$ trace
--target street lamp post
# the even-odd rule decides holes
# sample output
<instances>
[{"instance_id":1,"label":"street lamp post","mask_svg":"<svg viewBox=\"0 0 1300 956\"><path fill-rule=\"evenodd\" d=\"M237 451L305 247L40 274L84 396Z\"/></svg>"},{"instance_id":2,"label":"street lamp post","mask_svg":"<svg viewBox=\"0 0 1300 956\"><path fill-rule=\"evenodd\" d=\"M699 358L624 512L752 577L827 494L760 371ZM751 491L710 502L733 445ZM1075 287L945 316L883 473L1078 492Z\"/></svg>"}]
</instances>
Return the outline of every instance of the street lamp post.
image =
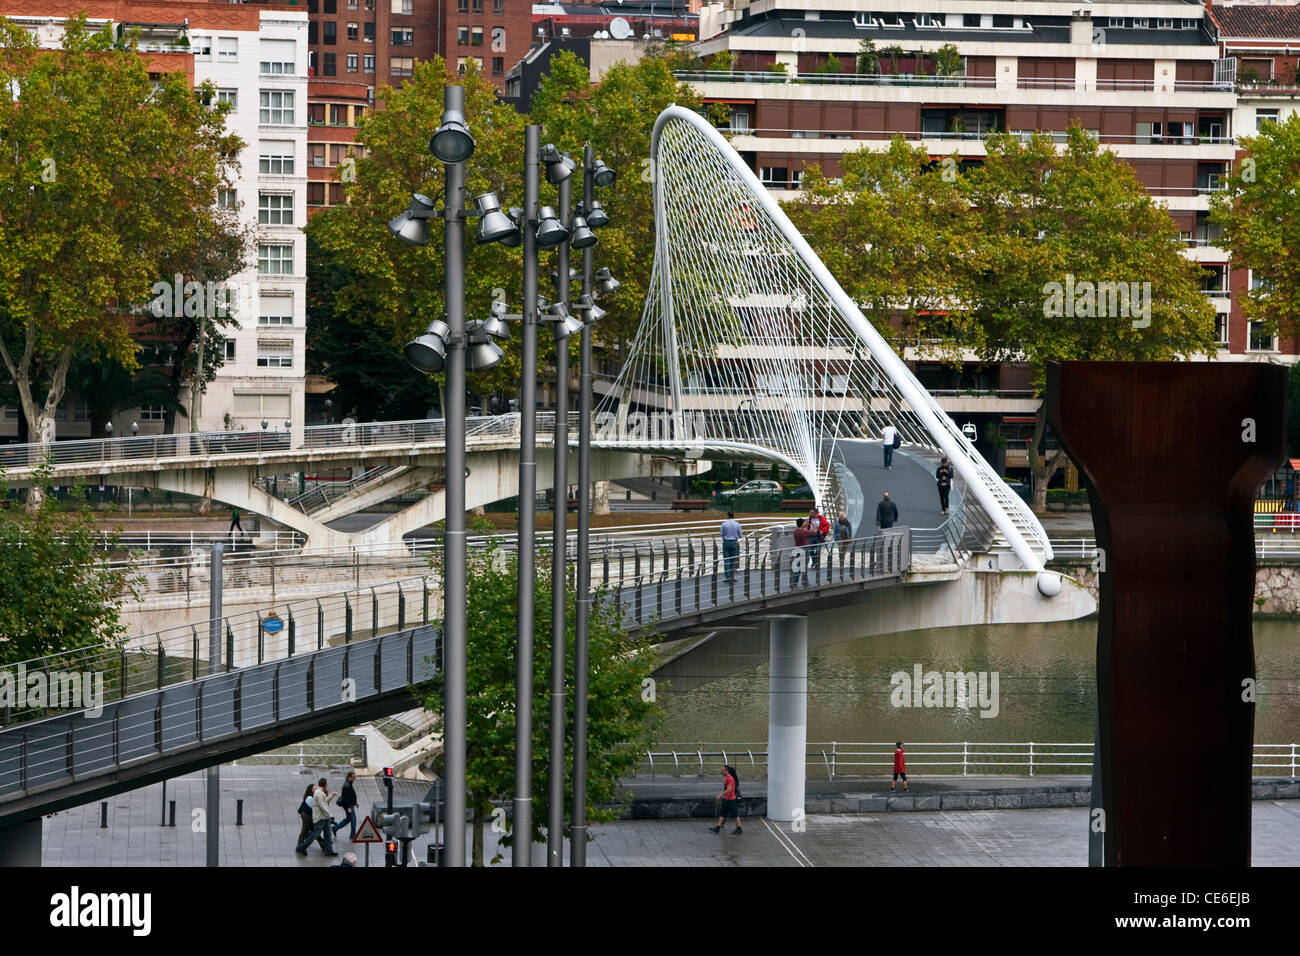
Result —
<instances>
[{"instance_id":1,"label":"street lamp post","mask_svg":"<svg viewBox=\"0 0 1300 956\"><path fill-rule=\"evenodd\" d=\"M550 704L550 741L548 767L548 867L563 866L563 831L565 706L565 635L566 613L567 485L568 342L561 322L556 325L556 377L557 383L554 440L553 486L555 507L553 513L551 689ZM557 272L560 277L557 302L566 308L569 300L569 246L567 237L558 247ZM571 161L558 182L559 223L567 230L571 220ZM551 171L564 166L562 160L550 163Z\"/></svg>"},{"instance_id":2,"label":"street lamp post","mask_svg":"<svg viewBox=\"0 0 1300 956\"><path fill-rule=\"evenodd\" d=\"M446 86L442 122L431 138L429 149L444 166L444 240L445 320L434 320L424 334L406 345L404 353L409 363L426 374L446 370L446 382L444 407L446 480L445 494L443 652L444 689L444 776L447 786L443 866L463 867L465 863L464 835L466 798L466 635L467 615L465 505L465 378L466 346L465 307L464 163L473 154L474 142L464 120L464 90L459 86ZM429 243L427 219L436 214L430 199L417 193L407 211L390 222L389 227L400 238L421 246Z\"/></svg>"},{"instance_id":3,"label":"street lamp post","mask_svg":"<svg viewBox=\"0 0 1300 956\"><path fill-rule=\"evenodd\" d=\"M514 801L512 866L523 867L531 866L532 802L532 713L534 649L536 448L535 425L537 347L538 247L536 233L539 198L540 125L528 125L525 130L524 163L523 250L523 298L522 309L523 335L521 385L516 675L515 797Z\"/></svg>"}]
</instances>

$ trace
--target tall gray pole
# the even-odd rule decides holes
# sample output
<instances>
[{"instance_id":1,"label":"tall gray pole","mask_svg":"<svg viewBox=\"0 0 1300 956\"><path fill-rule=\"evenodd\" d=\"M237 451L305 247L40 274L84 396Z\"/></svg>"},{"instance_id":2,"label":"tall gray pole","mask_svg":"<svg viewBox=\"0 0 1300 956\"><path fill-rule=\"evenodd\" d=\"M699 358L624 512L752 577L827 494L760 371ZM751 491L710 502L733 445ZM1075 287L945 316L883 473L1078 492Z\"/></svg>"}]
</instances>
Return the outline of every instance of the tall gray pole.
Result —
<instances>
[{"instance_id":1,"label":"tall gray pole","mask_svg":"<svg viewBox=\"0 0 1300 956\"><path fill-rule=\"evenodd\" d=\"M464 166L462 162L445 164L444 241L445 301L447 319L445 417L446 447L444 614L444 665L445 673L444 754L447 789L444 866L465 866L466 752L466 637L467 617L465 507L465 334ZM464 88L450 85L445 87L444 110L464 113Z\"/></svg>"},{"instance_id":2,"label":"tall gray pole","mask_svg":"<svg viewBox=\"0 0 1300 956\"><path fill-rule=\"evenodd\" d=\"M589 551L590 469L590 439L592 403L592 368L591 311L584 310L581 335L579 387L579 435L577 515L577 570L575 603L574 732L571 862L572 867L585 867L586 830L588 647L588 633L591 604ZM594 198L594 149L589 143L583 154L583 209L589 212ZM590 295L592 291L594 248L589 246L582 250L582 295Z\"/></svg>"},{"instance_id":3,"label":"tall gray pole","mask_svg":"<svg viewBox=\"0 0 1300 956\"><path fill-rule=\"evenodd\" d=\"M568 439L567 430L568 398L567 389L568 367L568 344L557 322L557 388L555 417L553 483L555 506L553 528L551 688L550 707L550 740L548 770L548 867L563 866L563 803L564 799L565 677L567 470ZM569 304L569 248L567 240L559 246L557 259L558 301ZM558 185L560 222L566 227L570 226L571 175Z\"/></svg>"},{"instance_id":4,"label":"tall gray pole","mask_svg":"<svg viewBox=\"0 0 1300 956\"><path fill-rule=\"evenodd\" d=\"M209 674L217 674L221 667L221 658L223 575L224 541L213 541L210 566L209 639ZM220 769L218 764L207 768L206 831L206 867L219 867L220 793Z\"/></svg>"},{"instance_id":5,"label":"tall gray pole","mask_svg":"<svg viewBox=\"0 0 1300 956\"><path fill-rule=\"evenodd\" d=\"M523 339L521 397L516 671L516 794L514 800L512 866L523 867L531 866L532 800L532 707L533 703L534 633L536 448L535 429L537 342L538 251L536 241L536 220L538 216L540 125L528 125L525 130L523 260Z\"/></svg>"}]
</instances>

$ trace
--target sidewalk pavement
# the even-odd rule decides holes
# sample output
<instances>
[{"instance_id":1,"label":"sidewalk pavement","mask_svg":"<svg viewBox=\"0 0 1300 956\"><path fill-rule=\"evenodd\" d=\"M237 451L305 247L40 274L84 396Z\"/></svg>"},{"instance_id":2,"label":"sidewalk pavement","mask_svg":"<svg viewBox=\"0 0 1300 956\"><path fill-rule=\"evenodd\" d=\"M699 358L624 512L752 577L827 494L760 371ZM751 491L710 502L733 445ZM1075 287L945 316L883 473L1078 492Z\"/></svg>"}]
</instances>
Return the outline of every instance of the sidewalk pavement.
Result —
<instances>
[{"instance_id":1,"label":"sidewalk pavement","mask_svg":"<svg viewBox=\"0 0 1300 956\"><path fill-rule=\"evenodd\" d=\"M1086 866L1089 809L1081 806L1056 809L985 810L863 813L812 812L800 823L779 823L742 815L742 834L708 832L709 819L627 819L591 825L586 863L594 866ZM175 828L158 825L163 810L161 784L109 798L109 828L99 829L99 802L53 814L44 820L43 860L45 866L204 866L206 841L203 819L205 776L201 771L168 782L167 799L177 801ZM305 857L293 852L300 824L295 811L307 782L324 775L336 790L347 768L323 768L225 766L221 768L221 866L323 867L337 862L313 846ZM1300 858L1300 800L1256 800L1253 806L1253 863L1258 866L1294 866ZM710 807L719 785L712 777L677 781L630 781L638 799L679 796L708 800ZM911 780L913 796L957 795L961 778ZM384 794L378 778L358 777L359 821ZM395 803L423 800L429 786L423 782L396 780ZM484 828L485 862L501 853L501 864L509 866L510 854L490 825ZM873 780L834 783L838 792L870 796L889 782ZM1028 778L979 778L985 790L1022 788ZM430 837L427 833L412 844L412 860L425 861ZM338 851L354 850L363 866L365 848L348 844L346 828L335 843ZM741 779L743 794L762 795L761 781ZM244 826L235 826L235 799L244 799ZM545 866L545 847L533 845L533 865ZM372 846L370 866L383 866L382 847ZM473 843L466 827L467 856Z\"/></svg>"}]
</instances>

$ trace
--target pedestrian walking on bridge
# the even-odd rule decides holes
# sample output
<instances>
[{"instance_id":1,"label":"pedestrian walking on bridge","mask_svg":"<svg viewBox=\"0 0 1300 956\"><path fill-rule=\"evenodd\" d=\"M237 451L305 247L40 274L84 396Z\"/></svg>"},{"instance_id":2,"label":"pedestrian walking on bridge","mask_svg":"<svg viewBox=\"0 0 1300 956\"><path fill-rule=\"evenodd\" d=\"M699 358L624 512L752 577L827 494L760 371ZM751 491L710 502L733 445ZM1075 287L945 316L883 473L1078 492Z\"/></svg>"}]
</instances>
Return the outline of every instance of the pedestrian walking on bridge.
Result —
<instances>
[{"instance_id":1,"label":"pedestrian walking on bridge","mask_svg":"<svg viewBox=\"0 0 1300 956\"><path fill-rule=\"evenodd\" d=\"M725 580L731 582L739 553L739 542L742 535L742 526L734 519L734 512L728 511L727 518L722 524L720 530L724 558Z\"/></svg>"},{"instance_id":2,"label":"pedestrian walking on bridge","mask_svg":"<svg viewBox=\"0 0 1300 956\"><path fill-rule=\"evenodd\" d=\"M954 470L948 459L943 457L936 472L936 482L942 510L942 514L947 515L949 511L949 497L954 475Z\"/></svg>"},{"instance_id":3,"label":"pedestrian walking on bridge","mask_svg":"<svg viewBox=\"0 0 1300 956\"><path fill-rule=\"evenodd\" d=\"M890 493L886 491L877 506L876 513L876 523L882 530L891 528L899 518L899 511L895 502L890 497Z\"/></svg>"}]
</instances>

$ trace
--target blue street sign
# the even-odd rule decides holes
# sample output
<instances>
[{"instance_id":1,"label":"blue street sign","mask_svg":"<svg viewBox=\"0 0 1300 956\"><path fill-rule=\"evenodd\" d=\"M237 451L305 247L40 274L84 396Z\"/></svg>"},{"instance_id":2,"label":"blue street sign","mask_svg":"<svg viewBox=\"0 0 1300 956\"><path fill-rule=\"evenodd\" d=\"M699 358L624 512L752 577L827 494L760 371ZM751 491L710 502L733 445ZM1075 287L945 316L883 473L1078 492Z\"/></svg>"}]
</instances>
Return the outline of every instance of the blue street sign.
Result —
<instances>
[{"instance_id":1,"label":"blue street sign","mask_svg":"<svg viewBox=\"0 0 1300 956\"><path fill-rule=\"evenodd\" d=\"M273 614L265 618L262 622L262 629L269 634L274 634L280 632L284 626L283 619Z\"/></svg>"}]
</instances>

